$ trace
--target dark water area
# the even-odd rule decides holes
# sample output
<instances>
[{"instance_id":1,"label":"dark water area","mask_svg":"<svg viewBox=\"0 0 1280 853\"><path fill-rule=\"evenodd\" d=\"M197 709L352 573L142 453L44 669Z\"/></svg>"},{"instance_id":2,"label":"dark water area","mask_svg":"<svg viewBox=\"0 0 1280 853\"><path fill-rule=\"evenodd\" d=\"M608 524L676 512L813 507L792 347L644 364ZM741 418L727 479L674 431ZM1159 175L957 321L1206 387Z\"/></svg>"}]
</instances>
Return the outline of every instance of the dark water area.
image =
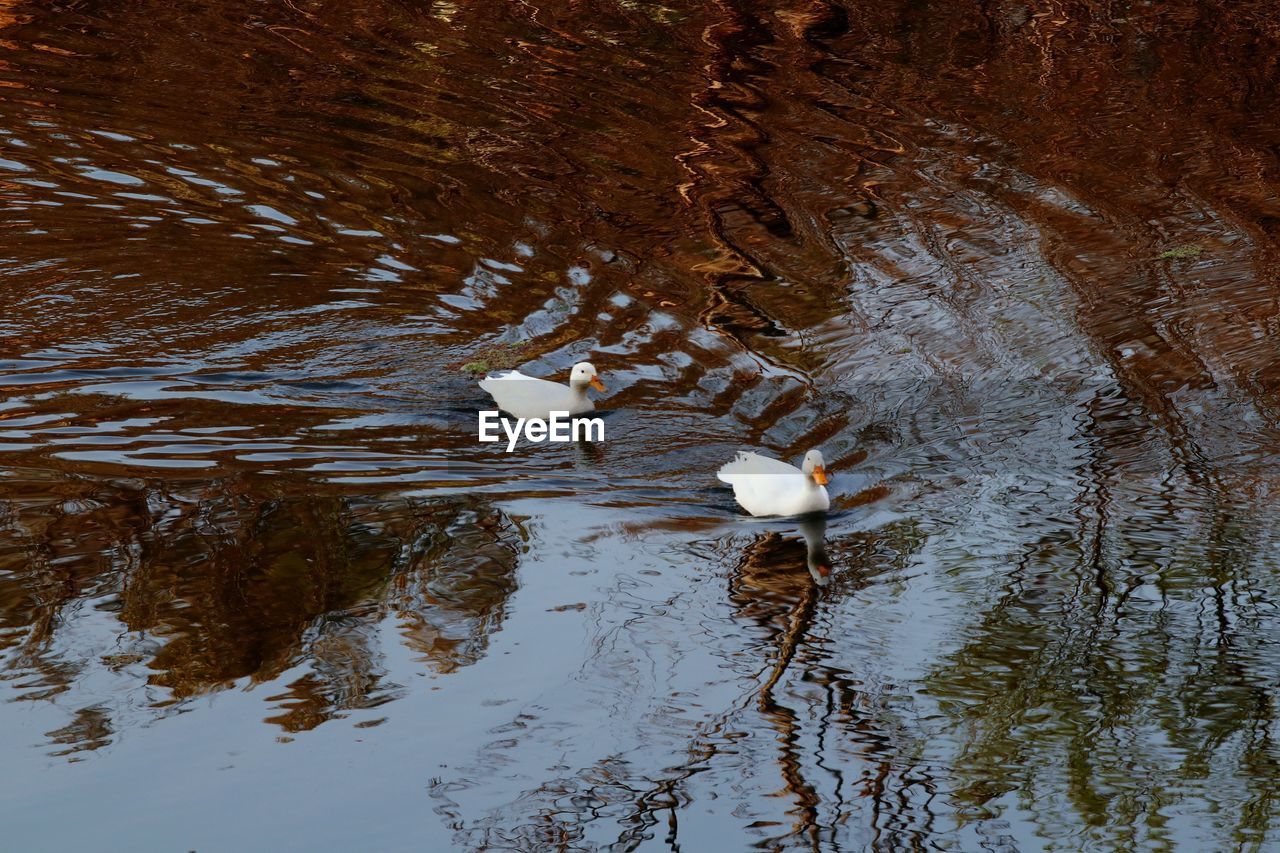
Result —
<instances>
[{"instance_id":1,"label":"dark water area","mask_svg":"<svg viewBox=\"0 0 1280 853\"><path fill-rule=\"evenodd\" d=\"M14 850L1279 850L1280 358L1280 13L1271 2L510 2L0 2L0 764L1 847ZM605 378L603 444L479 445L474 413L489 402L462 366L501 358L554 379L589 358ZM793 460L820 446L833 479L825 537L832 582L816 583L795 521L743 519L714 471L743 446Z\"/></svg>"}]
</instances>

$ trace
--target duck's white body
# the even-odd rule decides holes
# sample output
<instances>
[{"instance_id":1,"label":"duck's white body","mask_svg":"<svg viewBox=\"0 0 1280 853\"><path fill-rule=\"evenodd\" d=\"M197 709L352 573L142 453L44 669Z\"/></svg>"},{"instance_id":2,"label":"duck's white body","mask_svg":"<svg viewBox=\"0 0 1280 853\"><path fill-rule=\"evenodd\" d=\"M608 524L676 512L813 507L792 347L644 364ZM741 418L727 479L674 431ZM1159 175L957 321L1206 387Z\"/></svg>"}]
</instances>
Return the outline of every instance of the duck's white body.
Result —
<instances>
[{"instance_id":1,"label":"duck's white body","mask_svg":"<svg viewBox=\"0 0 1280 853\"><path fill-rule=\"evenodd\" d=\"M491 395L500 409L519 418L537 418L549 420L552 412L567 412L572 416L592 411L595 406L586 394L588 386L603 389L593 366L585 362L574 366L569 385L528 376L515 370L488 377L479 383L480 387Z\"/></svg>"},{"instance_id":2,"label":"duck's white body","mask_svg":"<svg viewBox=\"0 0 1280 853\"><path fill-rule=\"evenodd\" d=\"M825 472L821 456L815 450L806 455L805 470L772 458L751 452L740 451L734 459L720 468L717 475L720 480L732 486L736 500L751 516L787 516L826 511L831 503L826 488L818 481L825 482ZM820 476L815 479L815 469Z\"/></svg>"}]
</instances>

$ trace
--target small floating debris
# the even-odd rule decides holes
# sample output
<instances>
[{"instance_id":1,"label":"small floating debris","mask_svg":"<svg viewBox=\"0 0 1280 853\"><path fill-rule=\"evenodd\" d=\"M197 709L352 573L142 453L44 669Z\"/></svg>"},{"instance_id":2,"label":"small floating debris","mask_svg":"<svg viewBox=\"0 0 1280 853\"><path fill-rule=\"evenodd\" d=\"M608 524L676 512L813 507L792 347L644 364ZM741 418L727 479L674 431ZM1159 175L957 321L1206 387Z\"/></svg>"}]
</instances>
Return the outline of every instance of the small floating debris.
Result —
<instances>
[{"instance_id":1,"label":"small floating debris","mask_svg":"<svg viewBox=\"0 0 1280 853\"><path fill-rule=\"evenodd\" d=\"M145 656L138 654L129 654L114 654L102 655L101 660L106 666L114 671L117 671L122 668L140 663L146 660Z\"/></svg>"},{"instance_id":2,"label":"small floating debris","mask_svg":"<svg viewBox=\"0 0 1280 853\"><path fill-rule=\"evenodd\" d=\"M1157 259L1164 260L1178 260L1194 258L1199 256L1203 251L1201 247L1197 245L1190 244L1170 248L1160 253Z\"/></svg>"},{"instance_id":3,"label":"small floating debris","mask_svg":"<svg viewBox=\"0 0 1280 853\"><path fill-rule=\"evenodd\" d=\"M513 369L518 366L526 360L523 349L528 342L523 340L516 342L499 342L486 347L478 353L479 357L466 363L458 363L453 366L464 372L477 375L484 375L493 371Z\"/></svg>"}]
</instances>

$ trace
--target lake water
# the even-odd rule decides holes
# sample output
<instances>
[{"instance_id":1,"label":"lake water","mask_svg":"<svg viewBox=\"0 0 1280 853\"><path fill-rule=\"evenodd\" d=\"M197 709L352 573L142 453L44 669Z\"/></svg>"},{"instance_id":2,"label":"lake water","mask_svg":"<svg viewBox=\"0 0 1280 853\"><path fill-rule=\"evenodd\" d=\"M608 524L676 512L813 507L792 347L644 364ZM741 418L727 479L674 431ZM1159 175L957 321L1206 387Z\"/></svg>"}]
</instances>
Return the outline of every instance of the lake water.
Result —
<instances>
[{"instance_id":1,"label":"lake water","mask_svg":"<svg viewBox=\"0 0 1280 853\"><path fill-rule=\"evenodd\" d=\"M3 847L14 850L885 850L1278 849L1280 757L1280 352L1280 20L1269 2L636 2L619 0L123 3L0 2L0 765ZM582 445L478 444L475 412L488 404L471 371L508 363L559 380L583 358L600 369L606 441ZM831 475L830 584L815 582L797 523L743 519L714 470L744 446L790 460L821 446Z\"/></svg>"}]
</instances>

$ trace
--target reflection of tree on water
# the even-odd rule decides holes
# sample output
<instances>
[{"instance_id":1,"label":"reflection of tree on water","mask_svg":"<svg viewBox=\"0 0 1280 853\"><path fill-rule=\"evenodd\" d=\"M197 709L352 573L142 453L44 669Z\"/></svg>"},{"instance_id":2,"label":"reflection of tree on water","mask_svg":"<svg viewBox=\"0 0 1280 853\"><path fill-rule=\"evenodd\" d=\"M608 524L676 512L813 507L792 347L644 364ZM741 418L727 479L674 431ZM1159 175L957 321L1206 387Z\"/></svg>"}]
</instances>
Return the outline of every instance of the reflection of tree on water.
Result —
<instances>
[{"instance_id":1,"label":"reflection of tree on water","mask_svg":"<svg viewBox=\"0 0 1280 853\"><path fill-rule=\"evenodd\" d=\"M637 587L624 577L618 591L631 603L625 624L607 629L594 640L605 651L581 674L622 704L639 699L634 725L606 754L575 755L560 760L552 777L529 783L505 776L519 748L536 749L565 723L552 716L539 722L543 706L503 727L501 747L468 767L451 766L453 777L431 789L438 814L457 830L455 845L466 848L643 849L656 842L681 850L682 820L701 807L729 811L761 849L828 847L847 839L850 828L872 824L891 842L917 841L930 827L898 820L905 803L928 799L935 788L931 769L914 763L916 739L876 686L841 669L840 646L830 620L852 594L887 573L901 573L923 542L915 523L904 520L863 532L837 534L827 543L835 570L827 587L820 587L808 567L811 550L788 522L772 522L744 544L740 536L689 541L695 574L727 579L727 598L713 586L700 588L723 607L713 621L687 621L708 612L701 595L681 586L664 589L646 602L635 598ZM667 651L657 684L631 685L630 652L649 641ZM778 836L779 797L789 806L795 824ZM708 526L673 522L670 529L693 532ZM704 649L711 668L693 665ZM481 814L468 811L478 800L485 803ZM710 705L710 694L728 700ZM681 661L682 673L667 669Z\"/></svg>"},{"instance_id":2,"label":"reflection of tree on water","mask_svg":"<svg viewBox=\"0 0 1280 853\"><path fill-rule=\"evenodd\" d=\"M783 569L776 577L784 579L801 590L780 637L778 658L771 673L760 690L760 708L768 713L778 708L773 696L773 690L794 658L797 648L803 641L811 625L820 590L830 583L832 570L825 548L826 516L820 514L805 517L798 524L804 540L805 554L805 566L809 575L808 583L798 576L793 577ZM746 551L740 572L758 563L767 574L771 567L782 569L794 555L793 541L782 539L771 533L753 543ZM739 581L745 581L745 574L740 574Z\"/></svg>"},{"instance_id":3,"label":"reflection of tree on water","mask_svg":"<svg viewBox=\"0 0 1280 853\"><path fill-rule=\"evenodd\" d=\"M877 827L886 826L884 839L892 843L926 834L929 827L891 829L891 821L918 787L927 800L937 788L928 767L914 766L903 746L911 742L895 714L827 654L832 643L823 626L824 607L852 594L886 571L901 571L922 542L912 523L896 524L827 541L823 516L797 522L799 537L774 531L756 535L743 551L729 578L729 598L737 619L764 629L767 637L758 647L773 653L758 675L750 698L702 727L689 744L689 763L658 786L636 796L634 814L621 823L633 825L619 841L635 840L662 819L669 825L668 843L678 843L677 810L685 796L682 789L690 778L747 749L744 742L717 743L725 731L757 728L739 719L755 708L777 734L777 762L786 792L795 803L791 831L760 842L767 849L837 843L844 822L856 820ZM864 768L860 778L846 778L847 752L856 754ZM787 690L800 684L818 686L820 693ZM825 578L816 568L825 561L834 570Z\"/></svg>"},{"instance_id":4,"label":"reflection of tree on water","mask_svg":"<svg viewBox=\"0 0 1280 853\"><path fill-rule=\"evenodd\" d=\"M770 644L776 647L776 657L759 691L758 708L779 733L780 752L778 762L787 789L795 799L793 836L808 839L816 849L819 839L818 793L805 776L805 763L799 752L799 718L798 713L777 699L775 691L811 631L821 589L820 581L827 578L810 568L815 547L812 536L818 537L818 549L825 531L825 519L806 519L804 545L772 531L756 538L745 550L730 583L730 598L739 609L739 613L767 627L772 633Z\"/></svg>"},{"instance_id":5,"label":"reflection of tree on water","mask_svg":"<svg viewBox=\"0 0 1280 853\"><path fill-rule=\"evenodd\" d=\"M516 521L480 501L469 501L453 509L448 524L436 524L417 533L409 570L399 572L387 600L404 624L403 633L409 646L421 653L421 659L443 674L477 662L485 653L488 637L503 621L505 600L515 590L515 569L524 536Z\"/></svg>"},{"instance_id":6,"label":"reflection of tree on water","mask_svg":"<svg viewBox=\"0 0 1280 853\"><path fill-rule=\"evenodd\" d=\"M1161 514L1142 510L1143 488L1129 491L1120 472L1099 464L1082 498L1081 522L1029 543L960 647L941 661L928 678L927 688L964 736L955 770L957 805L972 819L999 815L1014 797L1035 817L1039 837L1128 849L1178 844L1180 829L1167 815L1180 807L1186 817L1208 814L1243 848L1266 843L1277 811L1273 780L1280 763L1276 739L1274 658L1269 629L1274 609L1250 576L1273 561L1263 553L1269 534L1232 521L1234 496L1222 484L1206 483L1202 523L1195 532L1171 529Z\"/></svg>"},{"instance_id":7,"label":"reflection of tree on water","mask_svg":"<svg viewBox=\"0 0 1280 853\"><path fill-rule=\"evenodd\" d=\"M901 735L898 718L827 655L831 641L823 626L824 602L833 602L852 594L886 571L902 570L922 542L912 524L896 524L870 532L843 536L831 544L825 538L825 518L820 516L796 522L800 537L773 530L756 536L743 551L729 578L729 597L737 619L764 629L767 636L759 648L773 652L747 701L706 723L690 741L688 763L658 785L636 793L633 814L619 822L629 827L618 843L633 843L661 821L668 825L667 843L678 844L679 829L676 812L686 797L683 788L694 775L705 772L747 748L743 742L718 743L725 732L756 727L740 719L755 707L777 734L777 762L787 794L792 798L794 823L788 833L762 841L762 846L775 850L797 844L816 849L823 843L835 843L842 824L869 801L872 826L881 826L901 812L902 803L917 786L930 798L936 787L928 768L912 766L902 747L912 739ZM847 751L853 751L867 766L860 778L846 778ZM786 688L797 683L818 686L821 694L802 696ZM825 561L834 570L826 577L815 569ZM811 752L805 742L819 744L819 752ZM899 837L890 831L886 838L896 843ZM836 559L826 555L830 544Z\"/></svg>"},{"instance_id":8,"label":"reflection of tree on water","mask_svg":"<svg viewBox=\"0 0 1280 853\"><path fill-rule=\"evenodd\" d=\"M510 520L485 503L470 497L421 502L357 498L300 488L260 490L236 480L160 488L82 480L58 484L58 494L8 501L6 542L0 560L0 662L27 700L57 696L95 667L166 690L161 707L241 682L266 683L303 664L307 670L274 697L283 711L270 719L290 731L306 730L346 710L373 707L397 696L399 685L385 683L376 636L377 625L390 615L401 621L406 642L437 672L448 672L482 658L488 634L502 621L504 601L513 590L521 538ZM109 704L93 704L51 737L64 744L97 747L120 725ZM123 626L108 640L87 636L79 621L86 612L112 612Z\"/></svg>"}]
</instances>

